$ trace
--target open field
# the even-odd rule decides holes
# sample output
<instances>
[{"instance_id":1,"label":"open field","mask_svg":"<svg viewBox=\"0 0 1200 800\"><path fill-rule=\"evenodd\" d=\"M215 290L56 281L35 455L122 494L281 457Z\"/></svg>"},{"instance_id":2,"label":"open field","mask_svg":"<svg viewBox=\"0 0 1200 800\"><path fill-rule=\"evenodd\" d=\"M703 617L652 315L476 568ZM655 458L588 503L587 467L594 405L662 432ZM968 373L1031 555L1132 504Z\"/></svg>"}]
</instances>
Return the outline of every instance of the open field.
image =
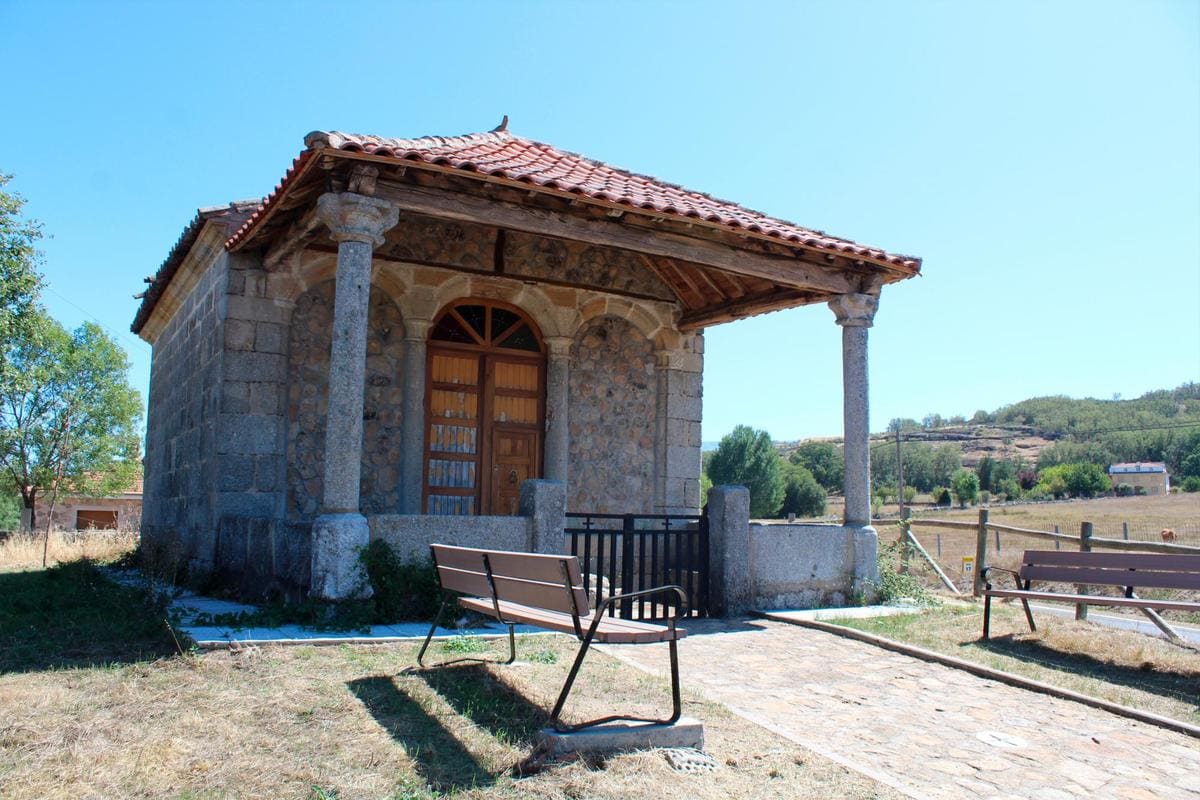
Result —
<instances>
[{"instance_id":1,"label":"open field","mask_svg":"<svg viewBox=\"0 0 1200 800\"><path fill-rule=\"evenodd\" d=\"M981 641L982 604L950 604L915 614L865 619L843 619L830 621L1039 681L1200 726L1200 652L1148 636L1034 612L1040 630L1030 634L1020 609L1005 603L993 604L992 639Z\"/></svg>"},{"instance_id":2,"label":"open field","mask_svg":"<svg viewBox=\"0 0 1200 800\"><path fill-rule=\"evenodd\" d=\"M43 547L46 551L48 565L70 562L85 558L97 561L110 561L135 550L139 541L139 533L135 531L108 530L68 531L53 530L47 548L44 530L33 533L14 532L0 541L0 573L4 572L42 568Z\"/></svg>"},{"instance_id":3,"label":"open field","mask_svg":"<svg viewBox=\"0 0 1200 800\"><path fill-rule=\"evenodd\" d=\"M56 588L36 585L55 580L40 570L3 575L3 580L24 580L19 593L0 591L0 645L26 644L0 665L0 796L6 798L85 797L226 798L519 798L788 798L795 797L898 798L895 792L784 740L685 690L683 712L706 722L706 750L720 766L715 772L688 774L672 770L661 752L630 753L606 759L543 763L533 741L567 672L576 644L562 636L522 637L517 646L521 661L511 667L459 666L429 673L401 674L414 663L417 645L252 647L228 651L176 653L157 606L143 602L83 563L57 569L86 587L75 600L55 607ZM669 685L596 651L588 658L568 708L568 719L580 720L619 709L655 715L669 707ZM435 648L434 657L475 652L477 640L458 639ZM88 599L118 626L86 628Z\"/></svg>"}]
</instances>

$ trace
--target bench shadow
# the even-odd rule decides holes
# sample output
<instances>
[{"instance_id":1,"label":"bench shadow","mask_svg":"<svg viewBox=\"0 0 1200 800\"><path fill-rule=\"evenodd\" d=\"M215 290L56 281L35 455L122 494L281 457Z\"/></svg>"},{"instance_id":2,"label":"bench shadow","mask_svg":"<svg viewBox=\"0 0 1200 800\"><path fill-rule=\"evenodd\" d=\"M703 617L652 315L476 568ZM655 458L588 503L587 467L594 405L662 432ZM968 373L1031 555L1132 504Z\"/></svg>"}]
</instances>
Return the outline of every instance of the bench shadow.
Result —
<instances>
[{"instance_id":1,"label":"bench shadow","mask_svg":"<svg viewBox=\"0 0 1200 800\"><path fill-rule=\"evenodd\" d=\"M482 664L469 664L415 673L415 677L424 682L447 701L456 712L465 717L497 739L519 749L527 749L536 745L538 731L548 723L549 713L493 674Z\"/></svg>"},{"instance_id":2,"label":"bench shadow","mask_svg":"<svg viewBox=\"0 0 1200 800\"><path fill-rule=\"evenodd\" d=\"M413 760L417 773L432 792L451 794L458 791L492 785L496 779L441 721L431 715L411 696L400 688L392 677L379 675L356 679L346 683L350 691Z\"/></svg>"},{"instance_id":3,"label":"bench shadow","mask_svg":"<svg viewBox=\"0 0 1200 800\"><path fill-rule=\"evenodd\" d=\"M1064 652L1033 639L1017 638L1017 634L1005 634L985 640L981 639L962 643L959 647L977 647L983 650L1068 673L1092 677L1110 683L1185 702L1200 708L1200 693L1196 690L1197 673L1180 671L1147 662L1142 668L1113 664L1086 654Z\"/></svg>"}]
</instances>

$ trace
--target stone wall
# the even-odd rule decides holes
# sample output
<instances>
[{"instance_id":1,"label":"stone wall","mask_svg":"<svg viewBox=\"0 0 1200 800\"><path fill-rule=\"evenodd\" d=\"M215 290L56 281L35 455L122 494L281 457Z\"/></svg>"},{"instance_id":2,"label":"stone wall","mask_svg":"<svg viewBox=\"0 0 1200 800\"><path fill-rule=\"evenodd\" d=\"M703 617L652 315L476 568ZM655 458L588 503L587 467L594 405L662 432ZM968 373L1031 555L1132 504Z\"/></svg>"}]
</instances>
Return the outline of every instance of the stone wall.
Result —
<instances>
[{"instance_id":1,"label":"stone wall","mask_svg":"<svg viewBox=\"0 0 1200 800\"><path fill-rule=\"evenodd\" d=\"M143 522L143 536L152 544L157 538L183 543L183 556L193 569L210 570L215 549L215 519L212 514L216 455L215 434L219 414L222 360L223 315L227 278L228 256L219 250L213 261L198 267L195 283L153 345L147 425Z\"/></svg>"},{"instance_id":2,"label":"stone wall","mask_svg":"<svg viewBox=\"0 0 1200 800\"><path fill-rule=\"evenodd\" d=\"M269 296L267 275L257 254L229 255L227 292L225 297L219 422L216 440L216 469L212 479L217 491L214 506L215 520L223 516L272 518L282 516L284 482L284 395L286 384L286 335L292 304Z\"/></svg>"},{"instance_id":3,"label":"stone wall","mask_svg":"<svg viewBox=\"0 0 1200 800\"><path fill-rule=\"evenodd\" d=\"M629 322L613 317L601 317L584 326L576 335L572 345L569 377L570 485L568 491L568 509L573 512L614 513L654 513L657 386L654 345Z\"/></svg>"},{"instance_id":4,"label":"stone wall","mask_svg":"<svg viewBox=\"0 0 1200 800\"><path fill-rule=\"evenodd\" d=\"M704 340L702 332L683 336L679 348L658 352L659 427L663 433L660 437L659 478L664 513L695 513L700 505L702 386Z\"/></svg>"},{"instance_id":5,"label":"stone wall","mask_svg":"<svg viewBox=\"0 0 1200 800\"><path fill-rule=\"evenodd\" d=\"M287 516L295 520L311 520L317 515L322 500L330 338L334 300L334 283L328 280L310 289L297 301L291 322L288 353ZM389 513L399 510L401 484L404 330L398 307L381 289L371 288L364 404L364 432L360 505L363 514Z\"/></svg>"},{"instance_id":6,"label":"stone wall","mask_svg":"<svg viewBox=\"0 0 1200 800\"><path fill-rule=\"evenodd\" d=\"M215 576L219 583L245 601L260 602L284 599L295 601L308 596L311 570L311 528L307 524L287 522L280 520L226 515L221 518L218 529Z\"/></svg>"},{"instance_id":7,"label":"stone wall","mask_svg":"<svg viewBox=\"0 0 1200 800\"><path fill-rule=\"evenodd\" d=\"M800 524L750 524L749 529L749 560L755 607L759 609L841 607L870 599L878 582L877 551L877 535L873 529L828 525Z\"/></svg>"},{"instance_id":8,"label":"stone wall","mask_svg":"<svg viewBox=\"0 0 1200 800\"><path fill-rule=\"evenodd\" d=\"M645 264L638 256L628 251L556 239L551 239L521 232L508 232L505 239L504 264L506 274L545 278L581 286L638 294L663 300L674 300L673 293Z\"/></svg>"},{"instance_id":9,"label":"stone wall","mask_svg":"<svg viewBox=\"0 0 1200 800\"><path fill-rule=\"evenodd\" d=\"M431 543L502 550L527 551L531 549L532 536L530 518L521 516L502 517L490 516L456 517L452 521L445 516L388 514L368 517L372 540L381 539L389 544L404 562L429 558L429 547Z\"/></svg>"}]
</instances>

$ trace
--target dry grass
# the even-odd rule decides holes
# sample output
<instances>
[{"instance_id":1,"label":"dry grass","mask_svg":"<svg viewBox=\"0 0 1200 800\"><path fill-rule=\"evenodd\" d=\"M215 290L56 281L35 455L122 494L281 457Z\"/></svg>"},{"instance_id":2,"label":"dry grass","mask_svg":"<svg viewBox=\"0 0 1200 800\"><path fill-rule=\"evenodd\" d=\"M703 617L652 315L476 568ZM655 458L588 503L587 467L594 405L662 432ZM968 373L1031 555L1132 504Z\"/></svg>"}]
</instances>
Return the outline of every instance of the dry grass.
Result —
<instances>
[{"instance_id":1,"label":"dry grass","mask_svg":"<svg viewBox=\"0 0 1200 800\"><path fill-rule=\"evenodd\" d=\"M948 605L919 614L860 620L836 620L841 624L1034 679L1102 699L1200 725L1200 653L1153 637L1034 612L1039 631L1030 634L1020 608L997 602L993 607L992 640L981 641L982 605Z\"/></svg>"},{"instance_id":2,"label":"dry grass","mask_svg":"<svg viewBox=\"0 0 1200 800\"><path fill-rule=\"evenodd\" d=\"M532 760L534 735L565 674L575 645L561 636L521 640L519 653L532 660L507 667L454 667L431 673L397 675L414 660L415 646L249 648L122 666L0 676L0 795L6 798L74 797L267 798L512 798L782 798L805 797L894 798L892 791L780 739L713 704L685 695L685 713L705 720L708 751L722 766L710 774L683 774L672 771L661 754L653 751L613 756L604 762L577 760L543 766ZM577 718L621 707L654 714L667 702L666 685L596 652L583 670L573 713ZM518 778L522 762L533 775Z\"/></svg>"},{"instance_id":3,"label":"dry grass","mask_svg":"<svg viewBox=\"0 0 1200 800\"><path fill-rule=\"evenodd\" d=\"M136 550L140 537L137 531L107 530L60 531L51 531L46 564L51 565L86 559L97 561L110 561ZM15 532L5 539L0 540L0 573L41 568L45 538L45 530L35 533Z\"/></svg>"}]
</instances>

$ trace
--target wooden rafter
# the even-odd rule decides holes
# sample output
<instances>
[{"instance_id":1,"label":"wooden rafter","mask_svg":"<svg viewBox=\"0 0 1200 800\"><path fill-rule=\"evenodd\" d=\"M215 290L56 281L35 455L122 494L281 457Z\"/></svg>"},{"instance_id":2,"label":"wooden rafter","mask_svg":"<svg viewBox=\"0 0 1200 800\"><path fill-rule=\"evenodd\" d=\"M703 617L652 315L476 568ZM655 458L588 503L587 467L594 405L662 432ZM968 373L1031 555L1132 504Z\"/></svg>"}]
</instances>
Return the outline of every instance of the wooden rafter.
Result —
<instances>
[{"instance_id":1,"label":"wooden rafter","mask_svg":"<svg viewBox=\"0 0 1200 800\"><path fill-rule=\"evenodd\" d=\"M679 328L684 331L692 330L770 311L786 308L816 300L817 296L812 293L786 288L778 288L767 293L751 296L698 311L685 313L679 318Z\"/></svg>"}]
</instances>

